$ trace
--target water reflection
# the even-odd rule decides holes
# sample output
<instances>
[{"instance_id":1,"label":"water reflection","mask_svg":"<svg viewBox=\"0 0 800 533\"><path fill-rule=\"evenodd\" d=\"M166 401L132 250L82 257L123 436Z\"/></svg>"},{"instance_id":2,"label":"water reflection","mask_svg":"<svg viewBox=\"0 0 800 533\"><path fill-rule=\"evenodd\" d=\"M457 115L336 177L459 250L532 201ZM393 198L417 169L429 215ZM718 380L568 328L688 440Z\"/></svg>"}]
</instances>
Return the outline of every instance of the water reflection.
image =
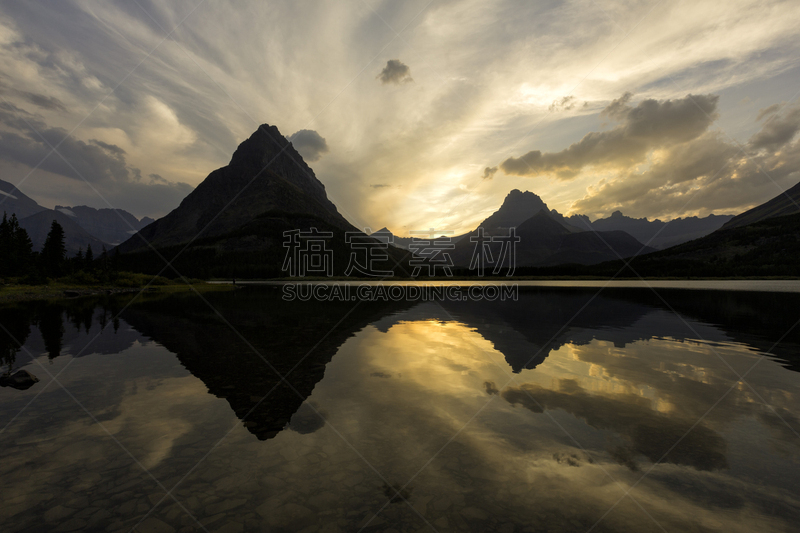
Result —
<instances>
[{"instance_id":1,"label":"water reflection","mask_svg":"<svg viewBox=\"0 0 800 533\"><path fill-rule=\"evenodd\" d=\"M12 422L0 438L0 474L14 495L0 515L5 531L70 525L82 530L131 529L147 514L147 528L195 528L243 530L358 529L505 531L543 530L568 531L671 530L789 531L799 519L798 411L800 331L788 331L795 318L785 311L799 308L797 295L664 290L664 300L649 292L538 289L522 293L518 302L354 303L282 302L274 289L250 289L209 295L214 311L195 296L149 295L125 309L117 323L108 323L129 301L119 298L0 307L1 323L54 373L75 360L60 379L117 440L168 489L183 479L175 493L182 505L168 499L148 514L165 493L55 386L17 419L11 419L49 381L8 336L0 338L4 363L40 374L41 381L26 391L0 389L4 425ZM782 338L772 357L760 355Z\"/></svg>"}]
</instances>

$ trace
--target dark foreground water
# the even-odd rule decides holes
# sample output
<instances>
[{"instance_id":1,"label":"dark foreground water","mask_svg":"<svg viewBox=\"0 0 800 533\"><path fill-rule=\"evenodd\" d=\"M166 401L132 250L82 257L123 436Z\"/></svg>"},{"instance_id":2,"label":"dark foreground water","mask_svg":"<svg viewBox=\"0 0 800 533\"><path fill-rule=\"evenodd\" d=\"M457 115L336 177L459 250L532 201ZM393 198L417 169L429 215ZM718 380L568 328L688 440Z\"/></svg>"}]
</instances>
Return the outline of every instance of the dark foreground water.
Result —
<instances>
[{"instance_id":1,"label":"dark foreground water","mask_svg":"<svg viewBox=\"0 0 800 533\"><path fill-rule=\"evenodd\" d=\"M796 531L800 522L800 330L791 328L800 317L799 294L631 289L530 288L515 302L340 303L282 302L277 287L252 287L232 292L174 296L148 294L132 303L125 298L0 306L0 356L41 380L28 389L0 388L0 531L384 531L760 531Z\"/></svg>"}]
</instances>

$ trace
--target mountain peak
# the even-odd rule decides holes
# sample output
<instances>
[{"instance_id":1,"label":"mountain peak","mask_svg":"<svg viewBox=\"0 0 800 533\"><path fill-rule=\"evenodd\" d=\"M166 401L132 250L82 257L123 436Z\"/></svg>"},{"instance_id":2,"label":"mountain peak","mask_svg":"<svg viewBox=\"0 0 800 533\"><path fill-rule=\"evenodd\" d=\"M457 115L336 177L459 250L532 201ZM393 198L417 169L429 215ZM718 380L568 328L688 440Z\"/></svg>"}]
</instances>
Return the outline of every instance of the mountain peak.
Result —
<instances>
[{"instance_id":1,"label":"mountain peak","mask_svg":"<svg viewBox=\"0 0 800 533\"><path fill-rule=\"evenodd\" d=\"M509 192L500 208L493 214L482 222L481 226L488 230L498 228L502 228L515 227L536 214L540 211L549 211L546 205L539 196L529 191L522 192L518 189L514 189Z\"/></svg>"},{"instance_id":2,"label":"mountain peak","mask_svg":"<svg viewBox=\"0 0 800 533\"><path fill-rule=\"evenodd\" d=\"M347 231L353 229L328 198L325 188L292 145L275 126L263 124L237 147L228 165L212 172L183 200L178 208L140 231L141 236L155 246L170 246L191 241L200 236L206 238L223 236L269 214L292 217L302 227L307 224L310 217ZM142 238L127 240L120 248L123 253L144 248Z\"/></svg>"}]
</instances>

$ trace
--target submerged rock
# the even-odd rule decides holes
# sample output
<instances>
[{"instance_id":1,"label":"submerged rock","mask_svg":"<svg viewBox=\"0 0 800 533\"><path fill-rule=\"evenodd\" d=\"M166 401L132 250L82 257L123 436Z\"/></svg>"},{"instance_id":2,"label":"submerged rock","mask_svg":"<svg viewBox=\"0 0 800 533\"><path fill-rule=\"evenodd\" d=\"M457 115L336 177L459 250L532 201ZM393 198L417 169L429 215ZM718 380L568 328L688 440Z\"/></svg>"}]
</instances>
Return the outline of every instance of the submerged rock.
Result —
<instances>
[{"instance_id":1,"label":"submerged rock","mask_svg":"<svg viewBox=\"0 0 800 533\"><path fill-rule=\"evenodd\" d=\"M39 381L37 377L26 370L20 370L9 376L4 376L0 377L0 386L5 387L10 387L21 390L25 390L29 388Z\"/></svg>"}]
</instances>

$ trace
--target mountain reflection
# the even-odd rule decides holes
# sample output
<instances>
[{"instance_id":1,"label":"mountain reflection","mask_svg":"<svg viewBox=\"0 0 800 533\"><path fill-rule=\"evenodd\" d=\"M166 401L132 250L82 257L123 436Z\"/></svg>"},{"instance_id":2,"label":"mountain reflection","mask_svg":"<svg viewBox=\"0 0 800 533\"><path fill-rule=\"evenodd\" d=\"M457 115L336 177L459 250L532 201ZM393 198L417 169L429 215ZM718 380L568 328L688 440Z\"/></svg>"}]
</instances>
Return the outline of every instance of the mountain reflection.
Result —
<instances>
[{"instance_id":1,"label":"mountain reflection","mask_svg":"<svg viewBox=\"0 0 800 533\"><path fill-rule=\"evenodd\" d=\"M262 440L272 438L292 421L291 429L302 433L324 424L309 406L298 412L316 384L323 378L325 367L345 340L377 318L409 307L407 303L334 303L322 305L311 302L282 302L276 291L245 290L213 295L211 308L194 295L182 297L149 297L127 309L122 316L134 329L172 351L189 371L204 382L211 394L226 399L237 416L244 420L248 430Z\"/></svg>"},{"instance_id":2,"label":"mountain reflection","mask_svg":"<svg viewBox=\"0 0 800 533\"><path fill-rule=\"evenodd\" d=\"M223 445L188 480L187 494L220 484L226 496L279 528L291 529L297 508L343 513L348 528L357 529L383 505L386 512L418 519L404 501L441 529L492 530L494 517L537 529L589 530L627 490L668 530L754 529L769 516L774 530L786 529L800 517L794 495L797 491L798 376L798 335L786 310L800 308L797 295L663 291L664 298L639 290L542 289L523 291L515 302L284 302L272 286L204 294L211 307L194 294L143 294L57 302L22 303L0 308L0 318L8 332L0 337L0 353L6 366L18 368L29 362L17 342L43 361L64 368L66 356L103 355L74 363L70 385L110 432L166 478L179 479L225 435ZM75 435L67 451L94 457L103 440L85 432L71 404L60 426L49 421L58 408L52 393L41 406L50 410L16 423L15 443L40 442L34 430L43 424L48 435ZM625 502L606 517L598 530L644 530L653 525L632 502ZM24 391L9 390L5 398L25 403ZM16 472L18 484L28 483L25 472ZM780 340L774 356L761 356Z\"/></svg>"},{"instance_id":3,"label":"mountain reflection","mask_svg":"<svg viewBox=\"0 0 800 533\"><path fill-rule=\"evenodd\" d=\"M521 292L518 301L417 303L283 302L274 288L251 287L245 290L210 295L213 310L194 295L143 295L126 308L131 296L91 298L54 302L24 302L0 308L0 319L7 331L0 332L0 357L9 372L13 367L22 342L34 353L46 353L51 359L63 354L119 353L140 338L152 339L174 353L186 368L205 383L210 393L227 400L235 413L258 439L269 439L286 427L302 433L325 425L319 409L304 403L342 343L371 323L383 333L400 321L455 321L471 328L502 354L513 373L536 369L550 354L566 345L577 347L596 341L610 342L616 348L651 339L698 340L746 345L755 351L773 350L790 370L800 369L800 332L790 329L792 317L780 310L798 308L797 294L665 290L666 302L647 290L607 289L598 296L596 290L539 288ZM528 385L497 390L495 383L485 383L486 391L530 410L562 409L600 429L614 429L626 435L628 448L617 448L621 458L635 452L657 461L660 448L647 443L671 439L664 433L680 433L685 427L629 411L641 408L641 399L591 396L576 383L566 378L552 391ZM707 401L723 393L724 387L687 378L681 365L673 365L668 372L651 371L647 382L677 406L684 397ZM606 353L578 350L578 358L622 379L644 379L648 365L669 366L671 361L608 357ZM665 461L705 468L724 467L723 444L716 435L703 435L708 451L698 456L681 452L696 446L690 441L670 452ZM775 423L776 414L761 414L763 421L779 432L786 430L784 423ZM681 415L690 421L703 414L689 408ZM454 371L469 370L462 362L450 361L449 368ZM114 335L96 336L113 320ZM429 333L420 332L424 343L436 343ZM597 412L613 413L613 418L598 419ZM121 329L118 314L123 308L122 319L129 326ZM391 378L391 374L374 372L371 377ZM82 348L92 338L91 350ZM781 418L795 418L786 411Z\"/></svg>"}]
</instances>

